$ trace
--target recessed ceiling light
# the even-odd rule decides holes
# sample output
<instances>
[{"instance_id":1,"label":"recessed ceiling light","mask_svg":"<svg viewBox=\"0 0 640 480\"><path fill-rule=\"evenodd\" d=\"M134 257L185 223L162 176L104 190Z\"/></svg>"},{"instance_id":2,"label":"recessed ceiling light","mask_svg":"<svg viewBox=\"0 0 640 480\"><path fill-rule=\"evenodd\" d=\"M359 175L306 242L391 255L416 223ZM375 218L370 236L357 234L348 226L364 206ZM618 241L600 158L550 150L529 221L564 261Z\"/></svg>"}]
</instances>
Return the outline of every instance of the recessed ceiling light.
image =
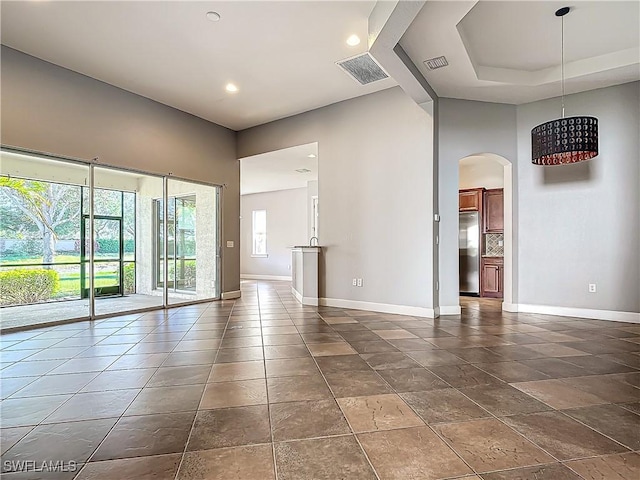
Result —
<instances>
[{"instance_id":1,"label":"recessed ceiling light","mask_svg":"<svg viewBox=\"0 0 640 480\"><path fill-rule=\"evenodd\" d=\"M312 153L307 156L309 158L316 158L316 155Z\"/></svg>"},{"instance_id":2,"label":"recessed ceiling light","mask_svg":"<svg viewBox=\"0 0 640 480\"><path fill-rule=\"evenodd\" d=\"M234 84L232 83L228 83L225 88L227 92L234 93L238 91L238 87Z\"/></svg>"},{"instance_id":3,"label":"recessed ceiling light","mask_svg":"<svg viewBox=\"0 0 640 480\"><path fill-rule=\"evenodd\" d=\"M349 46L356 46L360 44L360 39L357 35L353 34L354 35L349 36L346 42Z\"/></svg>"},{"instance_id":4,"label":"recessed ceiling light","mask_svg":"<svg viewBox=\"0 0 640 480\"><path fill-rule=\"evenodd\" d=\"M221 17L219 13L212 11L208 12L206 14L207 19L213 22L215 22L219 21Z\"/></svg>"}]
</instances>

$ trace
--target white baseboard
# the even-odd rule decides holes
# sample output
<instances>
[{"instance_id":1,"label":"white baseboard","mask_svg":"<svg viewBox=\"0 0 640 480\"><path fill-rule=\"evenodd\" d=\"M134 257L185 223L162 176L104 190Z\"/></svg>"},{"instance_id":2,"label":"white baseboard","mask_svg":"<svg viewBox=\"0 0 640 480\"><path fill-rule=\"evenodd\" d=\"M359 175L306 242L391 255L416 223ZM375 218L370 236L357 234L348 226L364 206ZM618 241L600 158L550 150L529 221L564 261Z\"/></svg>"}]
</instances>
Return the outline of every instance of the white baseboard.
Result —
<instances>
[{"instance_id":1,"label":"white baseboard","mask_svg":"<svg viewBox=\"0 0 640 480\"><path fill-rule=\"evenodd\" d=\"M315 306L319 306L319 300L318 298L310 297L303 297L302 302L303 305Z\"/></svg>"},{"instance_id":2,"label":"white baseboard","mask_svg":"<svg viewBox=\"0 0 640 480\"><path fill-rule=\"evenodd\" d=\"M374 311L375 312L425 317L432 318L436 318L436 314L435 310L430 308L378 303L330 298L319 298L319 305L324 306Z\"/></svg>"},{"instance_id":3,"label":"white baseboard","mask_svg":"<svg viewBox=\"0 0 640 480\"><path fill-rule=\"evenodd\" d=\"M296 298L298 302L302 303L303 297L294 287L291 287L291 291L295 298Z\"/></svg>"},{"instance_id":4,"label":"white baseboard","mask_svg":"<svg viewBox=\"0 0 640 480\"><path fill-rule=\"evenodd\" d=\"M460 305L451 305L449 306L441 306L439 307L439 311L440 315L460 315L461 313L461 309Z\"/></svg>"},{"instance_id":5,"label":"white baseboard","mask_svg":"<svg viewBox=\"0 0 640 480\"><path fill-rule=\"evenodd\" d=\"M237 291L223 292L221 296L222 300L227 300L236 299L241 297L241 292L242 291L238 290Z\"/></svg>"},{"instance_id":6,"label":"white baseboard","mask_svg":"<svg viewBox=\"0 0 640 480\"><path fill-rule=\"evenodd\" d=\"M506 310L509 311L515 311L523 313L531 313L562 316L614 321L636 323L640 323L640 313L633 312L613 311L607 310L589 309L540 305L518 304L509 304L510 309L515 306L516 310Z\"/></svg>"},{"instance_id":7,"label":"white baseboard","mask_svg":"<svg viewBox=\"0 0 640 480\"><path fill-rule=\"evenodd\" d=\"M505 302L502 302L502 310L505 311L510 312L514 312L512 313L518 312L518 304L514 304Z\"/></svg>"},{"instance_id":8,"label":"white baseboard","mask_svg":"<svg viewBox=\"0 0 640 480\"><path fill-rule=\"evenodd\" d=\"M292 293L298 301L304 305L314 306L318 306L319 304L319 299L314 297L304 297L293 287L291 287L291 291Z\"/></svg>"},{"instance_id":9,"label":"white baseboard","mask_svg":"<svg viewBox=\"0 0 640 480\"><path fill-rule=\"evenodd\" d=\"M290 276L265 275L240 274L240 279L255 280L264 280L285 281L292 281L292 277Z\"/></svg>"}]
</instances>

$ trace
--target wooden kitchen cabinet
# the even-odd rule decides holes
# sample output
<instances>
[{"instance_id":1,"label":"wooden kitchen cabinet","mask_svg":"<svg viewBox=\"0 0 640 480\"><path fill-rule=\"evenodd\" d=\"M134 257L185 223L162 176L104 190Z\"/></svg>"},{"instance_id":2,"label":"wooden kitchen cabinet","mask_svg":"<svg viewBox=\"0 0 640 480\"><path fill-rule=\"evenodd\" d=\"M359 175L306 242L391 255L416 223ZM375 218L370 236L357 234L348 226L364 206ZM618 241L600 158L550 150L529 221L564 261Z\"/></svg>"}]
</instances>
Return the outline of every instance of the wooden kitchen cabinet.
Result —
<instances>
[{"instance_id":1,"label":"wooden kitchen cabinet","mask_svg":"<svg viewBox=\"0 0 640 480\"><path fill-rule=\"evenodd\" d=\"M484 189L480 188L481 189L468 189L459 191L459 211L482 211L482 201L483 193Z\"/></svg>"},{"instance_id":2,"label":"wooden kitchen cabinet","mask_svg":"<svg viewBox=\"0 0 640 480\"><path fill-rule=\"evenodd\" d=\"M481 264L481 297L503 298L504 259L501 257L483 257Z\"/></svg>"},{"instance_id":3,"label":"wooden kitchen cabinet","mask_svg":"<svg viewBox=\"0 0 640 480\"><path fill-rule=\"evenodd\" d=\"M483 232L486 233L503 233L504 229L504 198L503 189L491 189L484 192Z\"/></svg>"}]
</instances>

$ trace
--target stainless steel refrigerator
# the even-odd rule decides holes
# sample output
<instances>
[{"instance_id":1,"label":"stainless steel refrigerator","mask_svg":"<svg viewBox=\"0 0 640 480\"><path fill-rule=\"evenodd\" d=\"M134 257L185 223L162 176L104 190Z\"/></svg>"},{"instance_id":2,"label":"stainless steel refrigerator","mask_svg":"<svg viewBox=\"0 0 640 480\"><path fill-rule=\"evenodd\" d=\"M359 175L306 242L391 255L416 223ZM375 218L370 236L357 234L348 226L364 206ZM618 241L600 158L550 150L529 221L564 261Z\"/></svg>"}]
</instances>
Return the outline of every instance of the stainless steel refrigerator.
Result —
<instances>
[{"instance_id":1,"label":"stainless steel refrigerator","mask_svg":"<svg viewBox=\"0 0 640 480\"><path fill-rule=\"evenodd\" d=\"M478 212L464 212L459 214L459 280L460 294L469 295L479 295L480 291L480 235L479 216Z\"/></svg>"}]
</instances>

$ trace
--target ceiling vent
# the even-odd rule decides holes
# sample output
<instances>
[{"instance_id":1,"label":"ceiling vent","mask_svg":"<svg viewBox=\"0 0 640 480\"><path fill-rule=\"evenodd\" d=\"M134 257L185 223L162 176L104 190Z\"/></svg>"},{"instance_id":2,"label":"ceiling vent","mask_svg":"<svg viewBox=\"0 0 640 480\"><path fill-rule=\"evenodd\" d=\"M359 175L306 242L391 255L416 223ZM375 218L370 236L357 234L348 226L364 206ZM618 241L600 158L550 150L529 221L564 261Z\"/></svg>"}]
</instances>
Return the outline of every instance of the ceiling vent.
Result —
<instances>
[{"instance_id":1,"label":"ceiling vent","mask_svg":"<svg viewBox=\"0 0 640 480\"><path fill-rule=\"evenodd\" d=\"M439 56L441 57L437 57L429 59L424 61L424 64L431 70L433 70L441 68L449 65L447 60L445 56Z\"/></svg>"},{"instance_id":2,"label":"ceiling vent","mask_svg":"<svg viewBox=\"0 0 640 480\"><path fill-rule=\"evenodd\" d=\"M362 85L366 85L376 81L382 80L389 77L382 68L367 51L363 54L342 60L336 64Z\"/></svg>"}]
</instances>

